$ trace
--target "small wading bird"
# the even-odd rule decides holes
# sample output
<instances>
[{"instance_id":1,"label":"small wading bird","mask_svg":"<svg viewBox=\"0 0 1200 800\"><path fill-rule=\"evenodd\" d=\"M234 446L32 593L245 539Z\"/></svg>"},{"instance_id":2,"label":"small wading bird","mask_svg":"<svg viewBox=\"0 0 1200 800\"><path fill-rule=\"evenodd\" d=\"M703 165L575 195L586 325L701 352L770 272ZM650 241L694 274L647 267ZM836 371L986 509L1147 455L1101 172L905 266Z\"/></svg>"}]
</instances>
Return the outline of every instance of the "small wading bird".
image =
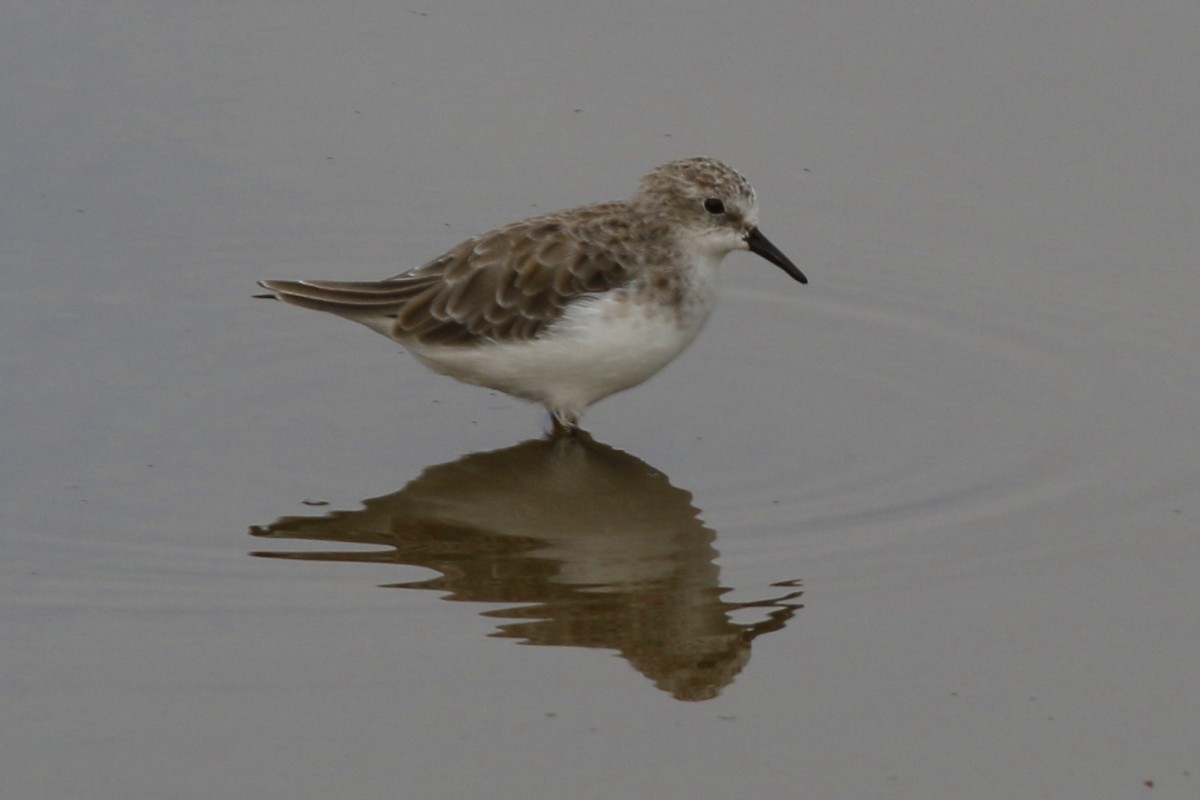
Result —
<instances>
[{"instance_id":1,"label":"small wading bird","mask_svg":"<svg viewBox=\"0 0 1200 800\"><path fill-rule=\"evenodd\" d=\"M390 279L373 282L265 280L259 283L281 301L349 318L404 345L420 362L440 373L544 405L552 416L554 435L574 433L586 408L597 401L646 381L688 347L706 322L716 301L718 263L732 250L749 250L777 266L799 283L808 283L801 271L759 231L756 195L747 180L731 168L711 158L689 158L664 164L645 175L630 200L578 207L516 222L465 241L429 263Z\"/></svg>"}]
</instances>

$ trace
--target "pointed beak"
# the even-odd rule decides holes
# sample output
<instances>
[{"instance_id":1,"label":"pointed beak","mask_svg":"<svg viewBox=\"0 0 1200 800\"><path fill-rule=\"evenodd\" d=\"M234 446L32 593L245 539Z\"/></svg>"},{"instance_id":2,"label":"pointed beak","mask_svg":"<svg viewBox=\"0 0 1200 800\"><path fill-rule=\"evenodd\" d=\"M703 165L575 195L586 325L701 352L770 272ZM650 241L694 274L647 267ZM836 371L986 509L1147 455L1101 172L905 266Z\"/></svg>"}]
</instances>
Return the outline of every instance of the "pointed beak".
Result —
<instances>
[{"instance_id":1,"label":"pointed beak","mask_svg":"<svg viewBox=\"0 0 1200 800\"><path fill-rule=\"evenodd\" d=\"M745 238L749 250L782 269L795 280L803 284L808 282L806 276L773 244L762 234L758 227L753 227Z\"/></svg>"}]
</instances>

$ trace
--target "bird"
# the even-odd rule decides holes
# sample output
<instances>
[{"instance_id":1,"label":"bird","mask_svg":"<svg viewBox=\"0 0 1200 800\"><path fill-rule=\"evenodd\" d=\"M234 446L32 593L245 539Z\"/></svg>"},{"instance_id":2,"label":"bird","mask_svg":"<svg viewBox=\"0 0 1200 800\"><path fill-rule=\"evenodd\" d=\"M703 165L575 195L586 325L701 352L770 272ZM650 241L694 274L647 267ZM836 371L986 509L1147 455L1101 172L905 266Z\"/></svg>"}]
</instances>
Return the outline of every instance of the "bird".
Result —
<instances>
[{"instance_id":1,"label":"bird","mask_svg":"<svg viewBox=\"0 0 1200 800\"><path fill-rule=\"evenodd\" d=\"M711 157L694 157L670 161L645 174L630 199L575 207L515 222L468 239L423 265L380 281L261 280L267 298L344 317L400 343L420 362L438 373L543 405L551 415L553 437L576 434L588 406L645 382L685 350L704 327L717 301L718 265L729 252L748 249L804 285L808 278L759 230L757 197L749 182L738 171Z\"/></svg>"}]
</instances>

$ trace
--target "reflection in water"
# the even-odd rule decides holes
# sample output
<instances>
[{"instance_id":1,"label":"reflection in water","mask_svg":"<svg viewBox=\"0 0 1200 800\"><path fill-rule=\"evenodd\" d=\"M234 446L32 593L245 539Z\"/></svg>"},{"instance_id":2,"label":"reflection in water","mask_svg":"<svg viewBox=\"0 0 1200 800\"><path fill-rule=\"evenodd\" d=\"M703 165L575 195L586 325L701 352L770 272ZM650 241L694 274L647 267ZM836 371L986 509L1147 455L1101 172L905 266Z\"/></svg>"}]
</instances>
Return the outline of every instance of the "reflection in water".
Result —
<instances>
[{"instance_id":1,"label":"reflection in water","mask_svg":"<svg viewBox=\"0 0 1200 800\"><path fill-rule=\"evenodd\" d=\"M488 616L519 621L502 624L495 635L534 644L614 649L662 689L683 701L714 698L747 663L753 638L782 628L798 608L799 590L760 602L732 603L720 599L730 589L719 586L714 532L701 524L689 493L672 486L666 476L635 457L582 436L558 441L534 440L501 450L467 455L451 463L430 467L399 492L365 501L363 511L339 511L321 518L289 517L250 532L259 537L383 545L390 549L372 552L256 552L262 557L416 565L440 572L441 577L394 586L445 591L449 600L504 603L514 607L484 613ZM732 622L731 613L746 608L764 608L765 617L752 625Z\"/></svg>"}]
</instances>

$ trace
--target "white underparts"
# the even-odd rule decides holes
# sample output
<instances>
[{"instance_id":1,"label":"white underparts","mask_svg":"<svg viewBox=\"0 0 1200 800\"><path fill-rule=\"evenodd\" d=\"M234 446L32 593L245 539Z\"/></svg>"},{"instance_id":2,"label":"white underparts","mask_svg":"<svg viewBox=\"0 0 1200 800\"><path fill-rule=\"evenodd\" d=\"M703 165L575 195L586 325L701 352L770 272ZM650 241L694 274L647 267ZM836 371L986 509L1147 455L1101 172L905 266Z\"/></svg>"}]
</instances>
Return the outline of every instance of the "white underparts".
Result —
<instances>
[{"instance_id":1,"label":"white underparts","mask_svg":"<svg viewBox=\"0 0 1200 800\"><path fill-rule=\"evenodd\" d=\"M638 302L622 291L583 299L569 306L563 317L536 339L516 342L491 342L462 346L428 346L405 342L415 357L432 369L467 382L496 389L541 404L567 421L577 419L589 405L610 395L638 385L658 372L692 342L708 318L714 287L704 286L698 294L691 294L692 306L684 318L655 302Z\"/></svg>"}]
</instances>

